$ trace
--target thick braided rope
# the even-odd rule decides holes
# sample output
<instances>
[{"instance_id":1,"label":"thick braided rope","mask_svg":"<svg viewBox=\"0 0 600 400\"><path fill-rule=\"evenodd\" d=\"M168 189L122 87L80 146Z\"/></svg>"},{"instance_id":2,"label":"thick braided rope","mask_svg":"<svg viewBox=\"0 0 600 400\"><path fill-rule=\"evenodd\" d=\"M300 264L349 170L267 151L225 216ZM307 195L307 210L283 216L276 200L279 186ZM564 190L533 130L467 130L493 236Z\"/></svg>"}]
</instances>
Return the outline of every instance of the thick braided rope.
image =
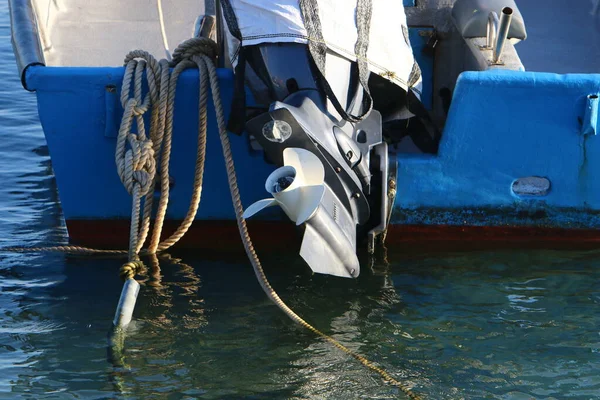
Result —
<instances>
[{"instance_id":1,"label":"thick braided rope","mask_svg":"<svg viewBox=\"0 0 600 400\"><path fill-rule=\"evenodd\" d=\"M171 84L169 66L167 60L160 60L161 72L161 88L157 110L157 116L158 120L157 124L156 137L153 138L157 164L160 164L160 186L159 213L165 213L169 190L169 171L168 167L171 144L172 124L172 120L173 112L168 113L170 89ZM155 217L154 229L149 247L150 254L155 254L162 230L162 219L158 225ZM148 224L152 210L152 203L153 197L150 193L146 199L144 212L146 217L143 224ZM168 145L168 151L165 149Z\"/></svg>"},{"instance_id":2,"label":"thick braided rope","mask_svg":"<svg viewBox=\"0 0 600 400\"><path fill-rule=\"evenodd\" d=\"M192 39L183 43L174 54L175 66L171 75L168 74L168 66L166 61L157 62L149 53L137 50L132 52L126 57L127 68L122 88L121 101L125 110L121 129L117 144L117 165L121 179L133 198L130 234L130 260L136 259L148 234L153 200L153 192L156 181L156 165L160 162L160 196L151 240L148 250L150 254L163 251L172 246L183 237L193 222L199 206L201 194L205 162L207 121L206 110L208 77L195 54L216 54L216 45L204 39ZM197 156L192 198L185 218L173 234L164 241L160 242L169 196L169 166L171 151L175 93L179 76L184 70L194 66L200 69L200 90ZM128 135L130 149L123 158L124 146L124 139L119 140L122 132L131 130L133 115L138 125L138 135ZM150 138L146 139L143 118L143 114L152 107ZM149 92L143 100L141 92L142 82L141 78L144 67L147 71ZM139 218L141 198L146 196L141 226ZM127 99L132 77L135 81L133 98ZM135 191L135 184L140 185L139 189ZM142 174L139 169L148 173Z\"/></svg>"},{"instance_id":3,"label":"thick braided rope","mask_svg":"<svg viewBox=\"0 0 600 400\"><path fill-rule=\"evenodd\" d=\"M210 57L201 56L208 70L222 149L225 161L229 185L237 222L243 244L256 276L265 294L291 319L296 323L311 331L329 342L339 349L353 357L366 367L377 373L386 381L399 389L409 398L415 400L423 399L420 395L416 394L406 385L392 377L391 375L362 356L352 351L332 337L318 330L299 316L284 303L269 283L252 243L243 214L243 208L239 191L235 169L228 134L226 130L223 109L221 102L219 85L215 65Z\"/></svg>"},{"instance_id":4,"label":"thick braided rope","mask_svg":"<svg viewBox=\"0 0 600 400\"><path fill-rule=\"evenodd\" d=\"M179 62L175 68L172 77L174 82L173 87L173 98L176 82L179 74L182 70L191 66L196 66L199 70L199 101L197 151L196 158L196 164L193 187L193 191L188 210L184 219L176 230L171 236L164 240L156 247L156 251L161 252L172 246L182 238L194 221L200 203L203 181L206 150L207 117L208 79L206 68L201 61L198 56L193 56L192 60L186 59ZM155 226L162 226L164 220L165 214L164 210L158 209L156 219ZM151 245L150 250L154 250Z\"/></svg>"},{"instance_id":5,"label":"thick braided rope","mask_svg":"<svg viewBox=\"0 0 600 400\"><path fill-rule=\"evenodd\" d=\"M155 156L155 164L159 165L161 157L161 149L164 136L165 126L165 118L166 112L168 91L163 89L169 86L170 71L167 60L161 60L157 65L160 72L158 91L155 96L150 89L153 103L151 117L150 138L153 144L153 148ZM143 216L140 229L141 233L137 249L138 253L146 240L149 229L153 206L154 193L157 178L155 174L150 191L146 195L144 202ZM151 58L151 65L154 65L155 59ZM156 73L152 73L155 81L156 83ZM150 88L153 85L149 84Z\"/></svg>"},{"instance_id":6,"label":"thick braided rope","mask_svg":"<svg viewBox=\"0 0 600 400\"><path fill-rule=\"evenodd\" d=\"M160 197L154 221L153 233L149 247L149 253L154 253L166 250L179 240L184 235L187 230L181 231L181 225L185 224L185 219L176 231L178 235L175 240L171 240L169 245L163 245L160 240L169 200L169 166L171 154L175 95L177 83L180 74L186 69L194 65L190 60L182 60L172 71L169 81L167 93L167 101L165 111L165 122L160 164ZM196 167L196 175L199 169L203 169L204 157L201 160L197 160ZM193 191L193 196L201 190L201 187L194 186ZM202 134L199 126L199 136Z\"/></svg>"},{"instance_id":7,"label":"thick braided rope","mask_svg":"<svg viewBox=\"0 0 600 400\"><path fill-rule=\"evenodd\" d=\"M166 106L165 90L160 90L168 85L169 72L168 63L164 60L157 62L155 58L146 51L138 50L134 50L127 55L124 62L125 66L135 65L136 59L140 59L143 62L147 63L146 74L149 90L148 95L143 102L147 108L151 108L151 114L149 135L154 155L154 164L158 166L160 151L164 129L164 110ZM156 174L154 173L145 197L143 214L136 247L134 253L139 253L148 235L152 210L154 189L156 181ZM121 100L122 104L126 101L130 88L130 80L127 75L127 69L121 92ZM136 97L141 96L141 73L136 79Z\"/></svg>"},{"instance_id":8,"label":"thick braided rope","mask_svg":"<svg viewBox=\"0 0 600 400\"><path fill-rule=\"evenodd\" d=\"M212 59L216 56L218 49L215 42L206 38L191 38L180 44L173 53L173 59L171 64L174 68L169 83L169 92L166 112L165 135L161 163L161 196L155 218L153 235L149 247L149 253L161 252L172 246L182 238L193 223L200 203L205 162L207 121L208 73L199 55L206 55ZM198 137L196 163L193 191L188 211L184 219L176 230L170 237L159 243L168 203L168 196L162 197L163 193L168 193L168 176L172 137L174 104L176 86L181 71L194 66L199 69L199 92Z\"/></svg>"},{"instance_id":9,"label":"thick braided rope","mask_svg":"<svg viewBox=\"0 0 600 400\"><path fill-rule=\"evenodd\" d=\"M132 205L129 242L129 261L137 261L139 252L147 235L149 226L143 223L140 231L140 217L141 199L152 191L156 174L156 163L154 147L151 138L147 137L143 117L153 103L158 102L158 91L156 79L159 66L155 59L150 55L144 52L135 52L126 58L127 65L123 81L121 95L121 102L124 112L118 134L115 155L115 161L120 179L126 189L132 196ZM142 91L143 75L146 70L148 79L149 91L142 100ZM132 133L133 121L135 117L137 128L137 133ZM133 97L130 92L132 79L134 82ZM156 120L156 112L153 111L153 120Z\"/></svg>"},{"instance_id":10,"label":"thick braided rope","mask_svg":"<svg viewBox=\"0 0 600 400\"><path fill-rule=\"evenodd\" d=\"M156 182L156 165L160 162L161 193L148 253L152 254L166 250L182 238L194 221L200 202L204 171L206 148L208 77L205 65L197 54L208 54L213 58L216 54L217 48L214 42L201 38L194 38L182 43L174 53L174 71L169 77L167 61L157 62L153 56L146 52L138 50L129 53L124 61L127 65L122 87L121 102L125 111L119 132L115 156L118 172L121 180L132 197L132 205L129 248L129 261L137 261L149 231L154 189ZM169 196L169 164L171 152L175 93L180 72L195 65L199 70L199 111L197 155L192 198L185 218L173 234L164 241L160 242ZM150 132L150 138L146 137L143 114L152 108ZM142 77L145 70L147 75L149 91L142 99ZM140 223L141 199L146 196L143 214ZM137 124L137 134L131 133L134 116ZM133 97L129 97L132 79L134 83ZM130 148L125 152L125 137Z\"/></svg>"}]
</instances>

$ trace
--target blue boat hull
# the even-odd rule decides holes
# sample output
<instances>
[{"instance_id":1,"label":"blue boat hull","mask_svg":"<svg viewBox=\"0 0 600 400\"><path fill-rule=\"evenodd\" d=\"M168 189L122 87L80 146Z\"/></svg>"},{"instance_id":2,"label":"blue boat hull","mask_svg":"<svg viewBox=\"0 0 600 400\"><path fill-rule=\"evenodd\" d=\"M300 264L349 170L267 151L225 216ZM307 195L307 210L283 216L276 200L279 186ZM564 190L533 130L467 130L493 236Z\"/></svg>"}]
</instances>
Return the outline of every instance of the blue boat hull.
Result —
<instances>
[{"instance_id":1,"label":"blue boat hull","mask_svg":"<svg viewBox=\"0 0 600 400\"><path fill-rule=\"evenodd\" d=\"M493 231L506 239L525 239L537 233L542 238L574 239L596 242L595 229L600 226L600 182L598 178L600 145L597 136L589 133L589 125L598 122L586 120L587 96L600 93L600 74L568 75L514 71L463 72L457 83L437 155L398 154L397 194L389 240L431 239L435 237L461 237L460 232L472 231L471 239L496 237ZM27 69L27 86L36 91L40 116L50 151L64 215L72 241L92 245L123 245L127 242L117 234L101 240L102 235L127 223L130 215L130 198L117 177L114 158L117 131L122 112L117 96L124 68L75 68L34 66ZM177 89L174 123L173 156L171 162L172 185L167 219L174 224L185 216L191 198L196 149L198 73L190 70L182 74ZM199 229L209 233L234 220L222 154L214 119L210 119L204 184L201 205L197 215ZM231 135L232 148L242 196L245 206L265 197L264 181L274 167L264 162L262 152L252 150L247 137ZM518 195L512 189L515 181L526 177L539 177L549 180L550 189L542 195ZM274 221L284 221L285 217L275 209L262 215L256 226L262 226L273 239ZM230 104L233 88L231 71L219 70L224 105ZM425 84L424 103L431 102L431 61L420 58ZM234 229L223 233L237 240ZM211 104L208 115L215 115Z\"/></svg>"}]
</instances>

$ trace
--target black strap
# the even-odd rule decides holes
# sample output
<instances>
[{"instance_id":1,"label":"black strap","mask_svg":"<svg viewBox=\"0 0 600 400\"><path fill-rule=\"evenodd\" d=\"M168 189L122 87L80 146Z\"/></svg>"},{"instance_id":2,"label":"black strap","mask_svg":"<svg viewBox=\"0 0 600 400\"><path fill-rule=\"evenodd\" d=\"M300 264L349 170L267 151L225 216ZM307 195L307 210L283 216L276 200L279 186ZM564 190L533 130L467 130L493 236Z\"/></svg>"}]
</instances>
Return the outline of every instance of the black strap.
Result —
<instances>
[{"instance_id":1,"label":"black strap","mask_svg":"<svg viewBox=\"0 0 600 400\"><path fill-rule=\"evenodd\" d=\"M366 109L365 114L369 113L373 106L372 96L371 95L368 84L370 73L369 66L367 60L367 52L369 44L370 30L370 26L372 15L372 0L357 0L356 14L357 36L357 40L355 44L355 53L357 57L357 61L359 80L363 90L363 109Z\"/></svg>"},{"instance_id":2,"label":"black strap","mask_svg":"<svg viewBox=\"0 0 600 400\"><path fill-rule=\"evenodd\" d=\"M246 58L246 49L242 47L239 52L237 63L234 73L234 88L229 117L227 124L227 130L238 135L242 134L245 128L246 116L246 101L245 80Z\"/></svg>"},{"instance_id":3,"label":"black strap","mask_svg":"<svg viewBox=\"0 0 600 400\"><path fill-rule=\"evenodd\" d=\"M237 55L237 64L234 71L234 88L229 117L227 124L227 130L233 133L240 135L244 132L245 125L246 101L245 82L246 54L242 41L242 36L234 10L229 0L221 0L220 2L223 15L228 28L233 37L240 41L238 52L231 61L233 63Z\"/></svg>"},{"instance_id":4,"label":"black strap","mask_svg":"<svg viewBox=\"0 0 600 400\"><path fill-rule=\"evenodd\" d=\"M226 23L231 34L241 42L242 40L242 36L234 10L229 0L221 0L220 2L223 15Z\"/></svg>"}]
</instances>

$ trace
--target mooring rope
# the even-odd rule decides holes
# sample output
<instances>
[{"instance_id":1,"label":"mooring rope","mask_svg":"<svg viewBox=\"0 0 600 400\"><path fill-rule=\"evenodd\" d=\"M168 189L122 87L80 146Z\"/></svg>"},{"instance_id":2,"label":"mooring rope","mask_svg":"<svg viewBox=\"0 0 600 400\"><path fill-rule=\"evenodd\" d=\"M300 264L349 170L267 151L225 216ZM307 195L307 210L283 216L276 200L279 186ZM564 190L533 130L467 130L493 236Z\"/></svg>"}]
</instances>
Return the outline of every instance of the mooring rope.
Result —
<instances>
[{"instance_id":1,"label":"mooring rope","mask_svg":"<svg viewBox=\"0 0 600 400\"><path fill-rule=\"evenodd\" d=\"M312 326L286 305L269 283L252 243L243 214L243 210L220 94L217 72L214 62L217 52L216 43L209 38L192 38L184 42L173 52L172 71L169 75L169 63L165 60L158 61L147 52L137 50L129 53L125 59L126 69L122 85L121 102L125 110L118 136L115 158L119 176L125 187L132 196L132 214L129 252L121 250L105 250L74 246L65 246L26 248L9 248L3 250L22 251L62 251L77 254L128 254L130 260L121 267L120 275L124 280L131 279L145 267L139 259L140 254L154 254L164 251L175 244L187 231L194 220L200 202L206 150L207 111L208 86L210 86L234 210L241 239L258 281L265 294L293 321L327 341L382 377L388 383L396 387L412 400L419 400L421 396L413 392L409 386L399 381L364 357L354 352L333 338ZM193 66L198 68L200 81L198 143L193 193L187 215L178 228L170 237L159 242L168 203L169 183L169 164L171 149L175 92L178 78L182 71ZM160 164L160 197L150 244L147 250L141 250L148 235L154 188L156 184L156 167ZM149 136L146 135L143 116L151 108L151 122ZM147 95L142 99L142 77L145 73L149 90ZM130 132L134 119L137 126L137 134ZM141 198L145 196L144 209L140 210ZM133 82L133 96L129 96Z\"/></svg>"}]
</instances>

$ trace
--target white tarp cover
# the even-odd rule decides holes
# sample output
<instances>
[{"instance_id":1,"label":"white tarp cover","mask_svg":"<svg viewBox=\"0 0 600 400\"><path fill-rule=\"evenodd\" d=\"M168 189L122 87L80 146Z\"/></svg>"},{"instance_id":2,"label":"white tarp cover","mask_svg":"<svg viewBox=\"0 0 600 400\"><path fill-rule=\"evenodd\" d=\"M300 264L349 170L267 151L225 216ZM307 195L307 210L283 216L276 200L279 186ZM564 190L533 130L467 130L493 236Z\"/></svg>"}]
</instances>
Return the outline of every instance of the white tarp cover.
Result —
<instances>
[{"instance_id":1,"label":"white tarp cover","mask_svg":"<svg viewBox=\"0 0 600 400\"><path fill-rule=\"evenodd\" d=\"M372 0L372 8L367 55L369 70L386 78L406 90L411 86L418 95L421 88L420 71L412 71L417 68L410 45L405 13L401 0ZM235 14L243 46L265 43L275 43L288 42L305 43L309 40L300 9L298 0L222 0L229 2ZM318 0L318 7L323 37L329 50L352 61L356 61L355 46L357 41L356 0ZM226 28L228 49L230 59L235 66L240 43Z\"/></svg>"},{"instance_id":2,"label":"white tarp cover","mask_svg":"<svg viewBox=\"0 0 600 400\"><path fill-rule=\"evenodd\" d=\"M93 1L71 0L30 0L35 13L46 65L51 66L122 66L125 55L131 50L140 49L146 50L158 58L166 57L156 0L111 0ZM180 43L193 35L196 18L205 14L205 0L178 0L176 1L162 1L165 33L172 51Z\"/></svg>"}]
</instances>

